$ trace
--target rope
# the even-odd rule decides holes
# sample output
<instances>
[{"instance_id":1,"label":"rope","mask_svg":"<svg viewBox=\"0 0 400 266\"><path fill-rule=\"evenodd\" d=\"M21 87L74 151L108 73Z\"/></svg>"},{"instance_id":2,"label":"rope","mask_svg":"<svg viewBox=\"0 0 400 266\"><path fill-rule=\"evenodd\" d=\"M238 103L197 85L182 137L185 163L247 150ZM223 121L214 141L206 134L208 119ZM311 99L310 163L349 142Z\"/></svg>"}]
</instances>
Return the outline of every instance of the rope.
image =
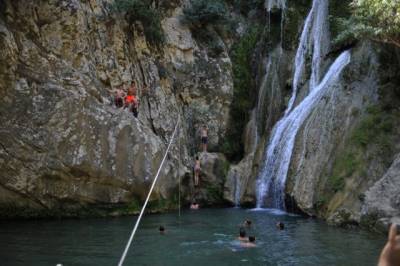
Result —
<instances>
[{"instance_id":1,"label":"rope","mask_svg":"<svg viewBox=\"0 0 400 266\"><path fill-rule=\"evenodd\" d=\"M180 116L179 116L172 136L162 161L156 175L154 179L151 187L144 204L142 208L138 218L137 217L136 223L131 234L127 244L120 260L118 266L122 266L128 252L134 236L144 213L144 211L147 205L150 198L150 196L153 190L160 173L163 165L165 161L172 143L174 139L180 120Z\"/></svg>"},{"instance_id":2,"label":"rope","mask_svg":"<svg viewBox=\"0 0 400 266\"><path fill-rule=\"evenodd\" d=\"M179 151L178 158L178 175L179 181L178 198L178 204L179 212L178 210L179 219L181 216L181 178L180 174L181 160L181 149L180 134L181 132L179 127L178 133L179 131L178 138L178 153Z\"/></svg>"}]
</instances>

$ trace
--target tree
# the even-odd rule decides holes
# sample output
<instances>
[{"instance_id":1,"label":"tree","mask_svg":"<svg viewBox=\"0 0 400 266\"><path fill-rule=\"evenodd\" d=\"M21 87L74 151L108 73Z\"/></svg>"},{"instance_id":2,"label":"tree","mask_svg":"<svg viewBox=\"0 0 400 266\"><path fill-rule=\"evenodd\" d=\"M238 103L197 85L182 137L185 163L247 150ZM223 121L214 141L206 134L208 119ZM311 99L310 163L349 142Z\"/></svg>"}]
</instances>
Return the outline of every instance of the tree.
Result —
<instances>
[{"instance_id":1,"label":"tree","mask_svg":"<svg viewBox=\"0 0 400 266\"><path fill-rule=\"evenodd\" d=\"M161 26L161 16L158 10L157 10L151 6L152 0L115 0L113 4L113 10L118 13L125 13L126 16L129 23L132 24L136 21L140 21L142 24L144 29L144 33L148 42L157 46L158 46L164 43L165 39L162 27Z\"/></svg>"},{"instance_id":2,"label":"tree","mask_svg":"<svg viewBox=\"0 0 400 266\"><path fill-rule=\"evenodd\" d=\"M184 16L184 20L188 23L194 26L200 26L198 27L204 26L208 24L219 23L224 23L228 21L228 11L226 5L223 1L219 0L191 0L189 5L183 10Z\"/></svg>"},{"instance_id":3,"label":"tree","mask_svg":"<svg viewBox=\"0 0 400 266\"><path fill-rule=\"evenodd\" d=\"M353 9L353 17L348 21L355 37L368 37L374 40L393 44L400 47L400 0L353 0L351 6Z\"/></svg>"}]
</instances>

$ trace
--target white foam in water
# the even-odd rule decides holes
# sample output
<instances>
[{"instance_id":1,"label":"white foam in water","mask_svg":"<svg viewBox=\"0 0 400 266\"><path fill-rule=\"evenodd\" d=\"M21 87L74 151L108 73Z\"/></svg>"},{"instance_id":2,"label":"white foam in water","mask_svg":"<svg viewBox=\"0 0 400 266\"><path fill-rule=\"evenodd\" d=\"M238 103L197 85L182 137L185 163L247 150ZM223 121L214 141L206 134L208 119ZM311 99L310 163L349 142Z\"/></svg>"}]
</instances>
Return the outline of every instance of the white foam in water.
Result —
<instances>
[{"instance_id":1,"label":"white foam in water","mask_svg":"<svg viewBox=\"0 0 400 266\"><path fill-rule=\"evenodd\" d=\"M277 122L272 132L272 136L266 150L266 160L261 172L257 181L257 207L262 208L267 192L272 200L272 207L284 209L284 191L288 170L296 135L301 126L310 113L329 87L335 82L344 68L350 61L350 51L345 51L339 56L331 66L321 83L313 90L309 94L294 110Z\"/></svg>"}]
</instances>

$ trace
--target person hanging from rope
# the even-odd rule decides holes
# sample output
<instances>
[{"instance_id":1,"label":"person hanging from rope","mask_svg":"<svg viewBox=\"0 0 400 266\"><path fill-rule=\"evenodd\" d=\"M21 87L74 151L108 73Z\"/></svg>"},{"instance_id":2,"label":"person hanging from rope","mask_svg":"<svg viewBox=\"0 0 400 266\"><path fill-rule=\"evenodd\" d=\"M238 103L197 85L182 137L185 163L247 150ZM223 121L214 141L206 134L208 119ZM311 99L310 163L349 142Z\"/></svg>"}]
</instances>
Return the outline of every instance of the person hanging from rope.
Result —
<instances>
[{"instance_id":1,"label":"person hanging from rope","mask_svg":"<svg viewBox=\"0 0 400 266\"><path fill-rule=\"evenodd\" d=\"M196 158L194 168L194 185L196 188L199 184L199 179L201 168L200 160L198 156L196 156Z\"/></svg>"},{"instance_id":2,"label":"person hanging from rope","mask_svg":"<svg viewBox=\"0 0 400 266\"><path fill-rule=\"evenodd\" d=\"M201 138L202 148L203 152L207 152L208 136L208 129L206 125L203 125L202 129L201 130Z\"/></svg>"},{"instance_id":3,"label":"person hanging from rope","mask_svg":"<svg viewBox=\"0 0 400 266\"><path fill-rule=\"evenodd\" d=\"M129 109L133 114L136 118L138 115L138 100L136 94L136 88L133 81L131 88L128 89L128 94L125 98L125 108L129 108Z\"/></svg>"}]
</instances>

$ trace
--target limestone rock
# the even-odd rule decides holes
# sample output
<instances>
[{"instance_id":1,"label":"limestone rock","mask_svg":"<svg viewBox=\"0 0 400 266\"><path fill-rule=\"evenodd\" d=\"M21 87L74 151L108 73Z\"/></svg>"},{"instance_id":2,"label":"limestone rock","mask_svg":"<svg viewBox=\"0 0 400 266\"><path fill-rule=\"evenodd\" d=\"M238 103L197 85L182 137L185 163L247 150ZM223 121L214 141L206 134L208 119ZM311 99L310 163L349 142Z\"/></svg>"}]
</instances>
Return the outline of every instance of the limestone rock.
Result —
<instances>
[{"instance_id":1,"label":"limestone rock","mask_svg":"<svg viewBox=\"0 0 400 266\"><path fill-rule=\"evenodd\" d=\"M192 178L192 185L191 183L192 191L190 198L191 201L196 200L194 201L199 202L203 205L224 205L223 189L229 165L229 164L224 155L219 153L202 153L200 156L201 166L201 170L199 180L199 187L194 187L193 180Z\"/></svg>"},{"instance_id":2,"label":"limestone rock","mask_svg":"<svg viewBox=\"0 0 400 266\"><path fill-rule=\"evenodd\" d=\"M152 199L160 204L177 197L178 180L189 174L192 160L189 155L193 151L187 148L197 146L198 136L192 133L202 123L209 123L211 147L217 147L226 130L226 123L232 96L232 79L230 62L226 47L221 56L208 56L207 47L199 47L188 29L180 23L181 5L180 1L161 1L160 6L165 9L164 26L167 42L164 54L156 51L147 44L139 23L131 25L110 11L111 0L37 1L16 1L6 0L1 3L0 26L0 126L0 216L71 215L76 215L80 209L93 210L100 208L110 209L131 206L128 211L135 211L145 197L158 168L179 116L181 123L179 133L162 171ZM111 90L120 85L128 86L132 81L136 81L140 103L138 120L127 110L114 108L110 99ZM223 182L224 176L218 170L205 168L207 182Z\"/></svg>"},{"instance_id":3,"label":"limestone rock","mask_svg":"<svg viewBox=\"0 0 400 266\"><path fill-rule=\"evenodd\" d=\"M398 154L395 159L393 163L383 177L378 181L369 189L365 193L365 199L364 203L362 207L362 216L366 218L368 217L375 216L374 219L385 225L395 222L395 223L399 223L400 219L400 195L399 191L400 185L400 154Z\"/></svg>"}]
</instances>

